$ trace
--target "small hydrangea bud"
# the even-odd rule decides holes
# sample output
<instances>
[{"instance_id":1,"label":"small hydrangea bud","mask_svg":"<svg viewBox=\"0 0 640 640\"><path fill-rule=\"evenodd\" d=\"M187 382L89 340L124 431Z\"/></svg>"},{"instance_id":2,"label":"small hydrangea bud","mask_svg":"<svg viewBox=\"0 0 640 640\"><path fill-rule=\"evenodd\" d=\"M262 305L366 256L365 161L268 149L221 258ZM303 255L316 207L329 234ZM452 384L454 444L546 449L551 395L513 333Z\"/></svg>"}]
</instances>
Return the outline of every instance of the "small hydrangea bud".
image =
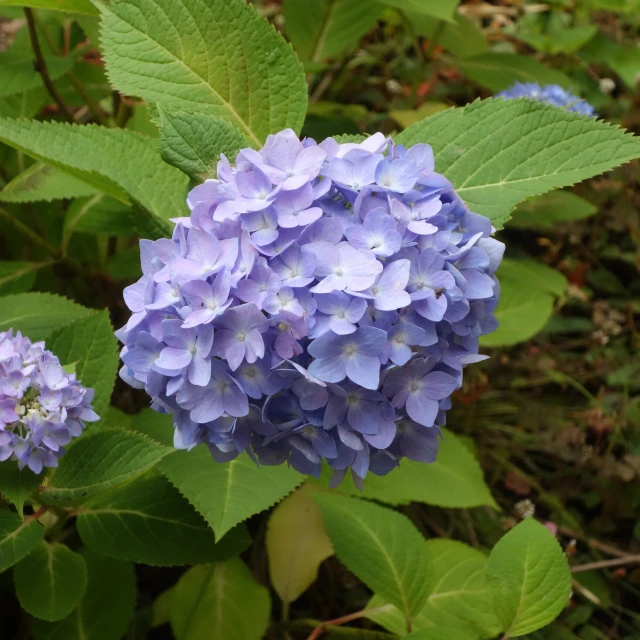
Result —
<instances>
[{"instance_id":1,"label":"small hydrangea bud","mask_svg":"<svg viewBox=\"0 0 640 640\"><path fill-rule=\"evenodd\" d=\"M540 85L536 83L522 83L516 82L513 86L497 94L496 97L500 97L505 99L526 98L564 108L569 111L576 112L583 115L590 116L596 115L592 106L584 100L559 86L560 85Z\"/></svg>"}]
</instances>

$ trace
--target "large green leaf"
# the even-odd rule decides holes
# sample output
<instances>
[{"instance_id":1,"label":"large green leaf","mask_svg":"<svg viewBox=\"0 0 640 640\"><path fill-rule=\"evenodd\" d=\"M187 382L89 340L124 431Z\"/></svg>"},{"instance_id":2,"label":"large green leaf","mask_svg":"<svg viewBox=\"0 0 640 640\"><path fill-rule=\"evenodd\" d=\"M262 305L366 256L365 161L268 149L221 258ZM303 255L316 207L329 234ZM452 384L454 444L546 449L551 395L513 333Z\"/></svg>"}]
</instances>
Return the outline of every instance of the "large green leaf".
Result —
<instances>
[{"instance_id":1,"label":"large green leaf","mask_svg":"<svg viewBox=\"0 0 640 640\"><path fill-rule=\"evenodd\" d=\"M36 640L120 640L125 633L133 616L136 602L136 581L132 564L104 556L85 549L80 552L85 561L87 573L87 585L85 593L78 606L68 617L54 623L33 619L30 623L30 630Z\"/></svg>"},{"instance_id":2,"label":"large green leaf","mask_svg":"<svg viewBox=\"0 0 640 640\"><path fill-rule=\"evenodd\" d=\"M44 528L36 519L29 517L23 521L18 514L8 510L0 510L0 573L18 562L38 545L44 538Z\"/></svg>"},{"instance_id":3,"label":"large green leaf","mask_svg":"<svg viewBox=\"0 0 640 640\"><path fill-rule=\"evenodd\" d=\"M302 487L286 498L278 505L269 518L266 537L266 544L271 582L282 601L288 603L297 599L317 578L319 566L325 559L333 554L333 548L324 529L320 509L314 501L306 487Z\"/></svg>"},{"instance_id":4,"label":"large green leaf","mask_svg":"<svg viewBox=\"0 0 640 640\"><path fill-rule=\"evenodd\" d=\"M96 189L86 183L71 176L60 169L50 165L41 163L35 163L4 186L0 194L0 201L7 202L21 202L50 201L55 199L72 198L90 195L96 193Z\"/></svg>"},{"instance_id":5,"label":"large green leaf","mask_svg":"<svg viewBox=\"0 0 640 640\"><path fill-rule=\"evenodd\" d=\"M247 140L232 124L218 117L199 113L169 112L159 107L161 125L159 143L160 152L165 161L175 166L191 177L201 180L216 177L216 165L222 153L232 162L239 151L247 146Z\"/></svg>"},{"instance_id":6,"label":"large green leaf","mask_svg":"<svg viewBox=\"0 0 640 640\"><path fill-rule=\"evenodd\" d=\"M40 492L40 498L47 504L58 505L77 504L143 474L171 450L166 448L135 432L118 429L101 429L86 434L75 442L61 459L58 467L49 483Z\"/></svg>"},{"instance_id":7,"label":"large green leaf","mask_svg":"<svg viewBox=\"0 0 640 640\"><path fill-rule=\"evenodd\" d=\"M415 617L412 625L415 630L438 630L449 639L449 633L458 633L463 637L472 639L494 637L500 632L501 628L494 613L485 571L488 558L481 552L460 542L443 539L434 539L425 542L428 558L428 571L424 578L428 585L428 596L426 604ZM384 607L382 597L375 595L367 607L371 612L368 617L395 634L402 635L405 629L403 616L397 608Z\"/></svg>"},{"instance_id":8,"label":"large green leaf","mask_svg":"<svg viewBox=\"0 0 640 640\"><path fill-rule=\"evenodd\" d=\"M33 287L37 271L51 265L51 262L35 262L13 261L0 261L0 295L6 295L27 292Z\"/></svg>"},{"instance_id":9,"label":"large green leaf","mask_svg":"<svg viewBox=\"0 0 640 640\"><path fill-rule=\"evenodd\" d=\"M112 235L133 235L135 232L133 222L133 212L130 206L102 193L87 197L75 199L66 212L63 227L63 233L64 241L68 242L73 233L101 234Z\"/></svg>"},{"instance_id":10,"label":"large green leaf","mask_svg":"<svg viewBox=\"0 0 640 640\"><path fill-rule=\"evenodd\" d=\"M182 576L171 592L170 613L171 626L176 640L200 640L207 638L218 640L261 640L266 632L269 619L270 603L268 591L254 580L248 568L238 559L233 559L223 563L194 567Z\"/></svg>"},{"instance_id":11,"label":"large green leaf","mask_svg":"<svg viewBox=\"0 0 640 640\"><path fill-rule=\"evenodd\" d=\"M523 228L532 228L537 230L550 231L557 223L566 223L585 218L595 214L598 210L597 206L575 194L569 191L557 190L526 200L517 207L509 224L510 227Z\"/></svg>"},{"instance_id":12,"label":"large green leaf","mask_svg":"<svg viewBox=\"0 0 640 640\"><path fill-rule=\"evenodd\" d=\"M87 574L85 562L82 556L72 551L65 544L41 542L33 551L14 567L14 580L18 599L22 608L35 617L49 621L58 621L70 614L82 598L87 587Z\"/></svg>"},{"instance_id":13,"label":"large green leaf","mask_svg":"<svg viewBox=\"0 0 640 640\"><path fill-rule=\"evenodd\" d=\"M0 464L0 494L15 506L19 515L22 516L23 506L27 497L37 489L43 481L44 474L35 475L27 466L20 470L17 464L11 463Z\"/></svg>"},{"instance_id":14,"label":"large green leaf","mask_svg":"<svg viewBox=\"0 0 640 640\"><path fill-rule=\"evenodd\" d=\"M183 215L185 210L185 197L188 179L183 173L163 162L154 141L132 131L88 125L83 126L61 123L0 119L0 141L13 147L39 160L50 164L102 191L124 202L136 202L152 214L157 222L159 234L169 228L168 218Z\"/></svg>"},{"instance_id":15,"label":"large green leaf","mask_svg":"<svg viewBox=\"0 0 640 640\"><path fill-rule=\"evenodd\" d=\"M452 21L454 12L460 0L376 0L380 3L406 11L410 11L429 16L446 21Z\"/></svg>"},{"instance_id":16,"label":"large green leaf","mask_svg":"<svg viewBox=\"0 0 640 640\"><path fill-rule=\"evenodd\" d=\"M496 612L502 625L507 631L506 637L515 637L527 634L546 625L558 616L568 601L571 589L571 576L567 559L558 542L550 531L532 518L527 518L508 533L493 548L487 568L490 590Z\"/></svg>"},{"instance_id":17,"label":"large green leaf","mask_svg":"<svg viewBox=\"0 0 640 640\"><path fill-rule=\"evenodd\" d=\"M23 93L41 87L42 83L41 75L34 70L34 62L33 58L17 59L10 53L0 53L0 98ZM73 57L45 57L48 72L52 80L56 80L70 70L73 65Z\"/></svg>"},{"instance_id":18,"label":"large green leaf","mask_svg":"<svg viewBox=\"0 0 640 640\"><path fill-rule=\"evenodd\" d=\"M462 199L476 212L489 217L497 227L502 226L517 203L529 197L580 181L611 169L618 165L640 156L640 140L613 125L558 108L526 99L511 100L491 99L472 103L466 107L444 111L414 125L397 136L397 142L408 146L421 142L431 144L434 148L436 169L451 181Z\"/></svg>"},{"instance_id":19,"label":"large green leaf","mask_svg":"<svg viewBox=\"0 0 640 640\"><path fill-rule=\"evenodd\" d=\"M118 368L118 347L107 309L77 320L72 324L51 333L47 341L47 346L60 360L63 365L77 363L75 369L77 377L85 387L95 389L95 395L92 405L98 415L102 415L108 408Z\"/></svg>"},{"instance_id":20,"label":"large green leaf","mask_svg":"<svg viewBox=\"0 0 640 640\"><path fill-rule=\"evenodd\" d=\"M516 82L536 82L542 84L557 84L568 89L572 83L570 79L561 72L550 68L544 65L531 56L521 56L516 54L484 53L477 56L457 60L456 65L467 77L495 92L505 89Z\"/></svg>"},{"instance_id":21,"label":"large green leaf","mask_svg":"<svg viewBox=\"0 0 640 640\"><path fill-rule=\"evenodd\" d=\"M240 130L253 145L259 146L268 135L289 127L299 132L305 116L307 97L307 89L302 68L290 45L244 0L113 0L107 4L100 4L102 15L102 43L109 76L114 85L122 92L135 95L173 110L195 111L223 118Z\"/></svg>"},{"instance_id":22,"label":"large green leaf","mask_svg":"<svg viewBox=\"0 0 640 640\"><path fill-rule=\"evenodd\" d=\"M270 507L290 492L304 480L304 476L285 466L265 466L259 467L245 454L229 462L223 464L215 462L206 447L200 446L191 451L177 451L166 458L160 463L159 468L207 521L220 538L238 523Z\"/></svg>"},{"instance_id":23,"label":"large green leaf","mask_svg":"<svg viewBox=\"0 0 640 640\"><path fill-rule=\"evenodd\" d=\"M247 545L246 533L242 529L232 532L217 544L213 531L195 510L163 476L152 473L90 500L80 508L77 523L79 534L87 546L101 553L114 557L152 565L169 566L210 562L221 560L242 551Z\"/></svg>"},{"instance_id":24,"label":"large green leaf","mask_svg":"<svg viewBox=\"0 0 640 640\"><path fill-rule=\"evenodd\" d=\"M321 509L325 528L340 561L372 590L401 611L406 621L405 628L411 628L409 623L424 606L427 596L428 559L423 538L412 523L402 514L366 501L327 493L312 493L313 497Z\"/></svg>"},{"instance_id":25,"label":"large green leaf","mask_svg":"<svg viewBox=\"0 0 640 640\"><path fill-rule=\"evenodd\" d=\"M0 308L0 331L5 331L10 328L21 331L33 341L46 339L55 329L67 325L76 320L91 315L92 311L65 298L46 293L25 293L2 297Z\"/></svg>"},{"instance_id":26,"label":"large green leaf","mask_svg":"<svg viewBox=\"0 0 640 640\"><path fill-rule=\"evenodd\" d=\"M21 0L17 1L13 0L2 0L2 6L25 6L38 9L43 9L53 11L58 11L90 15L97 15L98 11L92 4L90 0Z\"/></svg>"},{"instance_id":27,"label":"large green leaf","mask_svg":"<svg viewBox=\"0 0 640 640\"><path fill-rule=\"evenodd\" d=\"M285 0L283 8L286 32L301 59L317 62L338 56L346 51L356 49L360 40L371 28L382 14L383 6L375 2L363 2L359 0L316 0L312 3L305 0Z\"/></svg>"}]
</instances>

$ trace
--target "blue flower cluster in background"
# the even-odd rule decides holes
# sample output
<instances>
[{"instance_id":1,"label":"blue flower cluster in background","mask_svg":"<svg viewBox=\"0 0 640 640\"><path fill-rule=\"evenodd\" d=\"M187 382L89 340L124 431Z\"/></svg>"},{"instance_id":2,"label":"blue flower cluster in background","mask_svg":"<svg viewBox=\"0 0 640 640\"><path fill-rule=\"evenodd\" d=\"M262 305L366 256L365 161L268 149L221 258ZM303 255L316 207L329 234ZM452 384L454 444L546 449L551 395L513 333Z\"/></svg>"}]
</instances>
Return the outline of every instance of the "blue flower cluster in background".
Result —
<instances>
[{"instance_id":1,"label":"blue flower cluster in background","mask_svg":"<svg viewBox=\"0 0 640 640\"><path fill-rule=\"evenodd\" d=\"M561 86L553 84L542 86L536 83L522 83L516 82L513 86L497 94L496 97L501 97L507 99L523 98L528 98L555 106L565 108L569 111L573 111L586 116L595 116L594 108L583 99L562 88Z\"/></svg>"},{"instance_id":2,"label":"blue flower cluster in background","mask_svg":"<svg viewBox=\"0 0 640 640\"><path fill-rule=\"evenodd\" d=\"M55 355L45 349L45 342L32 343L29 339L11 331L0 333L0 461L16 458L19 468L27 466L36 474L41 472L44 467L57 467L58 459L65 451L63 447L75 437L80 436L84 428L84 422L93 422L99 419L91 407L94 391L84 387L77 381L74 373L66 373Z\"/></svg>"},{"instance_id":3,"label":"blue flower cluster in background","mask_svg":"<svg viewBox=\"0 0 640 640\"><path fill-rule=\"evenodd\" d=\"M140 242L143 277L123 293L133 316L117 335L123 343L121 378L152 396L155 410L174 414L175 446L188 449L205 442L216 461L229 461L245 450L261 464L288 463L303 474L319 474L325 458L339 481L350 467L357 483L369 470L381 476L394 468L402 457L433 463L452 392L461 386L463 365L484 359L478 353L478 337L497 328L494 314L500 290L495 275L505 247L490 236L494 230L489 219L470 211L445 177L435 172L432 148L422 143L406 150L378 132L361 143L300 141L292 130L270 136L262 150L243 149L232 166L224 156L218 165L217 178L194 188L187 197L192 216L175 220L173 239Z\"/></svg>"}]
</instances>

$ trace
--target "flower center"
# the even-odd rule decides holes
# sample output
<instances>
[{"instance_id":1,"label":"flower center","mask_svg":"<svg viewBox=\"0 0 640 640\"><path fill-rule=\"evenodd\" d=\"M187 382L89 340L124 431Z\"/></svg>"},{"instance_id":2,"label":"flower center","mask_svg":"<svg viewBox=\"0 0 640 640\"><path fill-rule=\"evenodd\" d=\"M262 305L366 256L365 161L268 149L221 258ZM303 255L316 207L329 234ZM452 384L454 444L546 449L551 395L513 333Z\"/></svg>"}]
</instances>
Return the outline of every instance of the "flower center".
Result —
<instances>
[{"instance_id":1,"label":"flower center","mask_svg":"<svg viewBox=\"0 0 640 640\"><path fill-rule=\"evenodd\" d=\"M357 352L355 346L351 345L346 345L344 349L344 351L345 355L350 356Z\"/></svg>"},{"instance_id":2,"label":"flower center","mask_svg":"<svg viewBox=\"0 0 640 640\"><path fill-rule=\"evenodd\" d=\"M237 339L240 341L244 341L246 338L246 334L245 332L241 332L237 334Z\"/></svg>"}]
</instances>

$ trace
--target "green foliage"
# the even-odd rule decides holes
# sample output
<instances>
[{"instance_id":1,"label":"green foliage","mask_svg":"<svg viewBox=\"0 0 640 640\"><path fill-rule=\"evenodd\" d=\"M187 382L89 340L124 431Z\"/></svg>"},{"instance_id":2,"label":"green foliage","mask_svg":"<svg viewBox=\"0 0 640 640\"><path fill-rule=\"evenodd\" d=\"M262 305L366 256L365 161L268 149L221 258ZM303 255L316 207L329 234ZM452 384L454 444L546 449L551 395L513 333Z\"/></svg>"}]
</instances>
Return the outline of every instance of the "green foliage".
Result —
<instances>
[{"instance_id":1,"label":"green foliage","mask_svg":"<svg viewBox=\"0 0 640 640\"><path fill-rule=\"evenodd\" d=\"M285 0L283 10L287 35L293 44L296 51L302 59L317 62L336 57L356 47L361 39L372 27L382 14L383 6L374 1L364 3L360 0L320 0L310 3L305 0Z\"/></svg>"},{"instance_id":2,"label":"green foliage","mask_svg":"<svg viewBox=\"0 0 640 640\"><path fill-rule=\"evenodd\" d=\"M372 590L400 610L407 621L412 620L425 604L427 593L427 584L428 560L422 537L412 523L403 515L371 503L334 494L314 493L313 497L320 507L326 531L340 561Z\"/></svg>"},{"instance_id":3,"label":"green foliage","mask_svg":"<svg viewBox=\"0 0 640 640\"><path fill-rule=\"evenodd\" d=\"M435 1L413 0L375 0L387 6L394 7L406 11L410 11L440 19L446 21L452 21L454 12L458 4L459 0L439 0Z\"/></svg>"},{"instance_id":4,"label":"green foliage","mask_svg":"<svg viewBox=\"0 0 640 640\"><path fill-rule=\"evenodd\" d=\"M529 228L548 232L552 230L556 224L580 220L595 214L599 210L597 206L569 191L557 190L526 200L517 207L512 218L509 223L509 227L522 228Z\"/></svg>"},{"instance_id":5,"label":"green foliage","mask_svg":"<svg viewBox=\"0 0 640 640\"><path fill-rule=\"evenodd\" d=\"M82 14L87 15L97 15L98 11L93 5L90 0L22 0L18 1L12 0L3 0L2 5L7 7L14 6L25 6L38 9L44 9L52 11L57 11Z\"/></svg>"},{"instance_id":6,"label":"green foliage","mask_svg":"<svg viewBox=\"0 0 640 640\"><path fill-rule=\"evenodd\" d=\"M46 339L56 329L88 316L93 312L65 298L45 293L23 293L4 297L0 306L0 331L5 331L12 327L15 331L21 331L33 341Z\"/></svg>"},{"instance_id":7,"label":"green foliage","mask_svg":"<svg viewBox=\"0 0 640 640\"><path fill-rule=\"evenodd\" d=\"M472 21L459 14L455 14L452 22L442 23L439 19L413 11L406 11L407 16L416 32L428 39L437 37L437 43L459 58L467 58L487 53L490 49L483 33Z\"/></svg>"},{"instance_id":8,"label":"green foliage","mask_svg":"<svg viewBox=\"0 0 640 640\"><path fill-rule=\"evenodd\" d=\"M297 599L317 578L319 566L327 558L333 555L333 548L324 529L320 509L314 501L306 487L302 487L286 498L277 506L270 516L266 536L266 546L269 563L269 570L271 581L278 595L283 602L289 603Z\"/></svg>"},{"instance_id":9,"label":"green foliage","mask_svg":"<svg viewBox=\"0 0 640 640\"><path fill-rule=\"evenodd\" d=\"M268 591L254 580L248 568L237 558L226 562L194 567L184 574L171 592L170 601L170 621L176 640L199 640L208 636L219 640L262 640L266 631L269 618L270 604Z\"/></svg>"},{"instance_id":10,"label":"green foliage","mask_svg":"<svg viewBox=\"0 0 640 640\"><path fill-rule=\"evenodd\" d=\"M216 164L223 153L231 162L241 149L247 147L247 140L232 124L218 117L201 113L169 112L158 106L161 124L159 144L160 152L164 160L176 167L194 179L202 180L216 177Z\"/></svg>"},{"instance_id":11,"label":"green foliage","mask_svg":"<svg viewBox=\"0 0 640 640\"><path fill-rule=\"evenodd\" d=\"M50 265L46 262L0 261L0 294L6 295L25 292L31 289L35 281L37 271Z\"/></svg>"},{"instance_id":12,"label":"green foliage","mask_svg":"<svg viewBox=\"0 0 640 640\"><path fill-rule=\"evenodd\" d=\"M62 364L77 362L75 370L78 379L87 387L95 390L95 396L92 405L98 415L102 415L108 407L118 367L118 348L107 309L75 321L71 324L53 332L48 337L47 346L60 360Z\"/></svg>"},{"instance_id":13,"label":"green foliage","mask_svg":"<svg viewBox=\"0 0 640 640\"><path fill-rule=\"evenodd\" d=\"M541 628L553 620L567 604L571 588L571 576L566 557L557 541L551 532L532 518L527 518L502 538L492 551L487 568L487 575L496 612L509 637L521 636Z\"/></svg>"},{"instance_id":14,"label":"green foliage","mask_svg":"<svg viewBox=\"0 0 640 640\"><path fill-rule=\"evenodd\" d=\"M159 468L205 519L213 529L218 537L222 537L233 527L247 518L270 507L290 492L305 478L292 469L285 466L265 466L259 467L245 454L228 463L220 464L213 461L209 452L203 445L191 451L177 451L160 462Z\"/></svg>"},{"instance_id":15,"label":"green foliage","mask_svg":"<svg viewBox=\"0 0 640 640\"><path fill-rule=\"evenodd\" d=\"M138 433L117 429L101 429L87 434L75 441L61 460L58 468L49 482L40 492L40 498L46 504L56 505L79 504L96 495L125 483L145 473L170 451Z\"/></svg>"},{"instance_id":16,"label":"green foliage","mask_svg":"<svg viewBox=\"0 0 640 640\"><path fill-rule=\"evenodd\" d=\"M18 562L29 553L43 540L44 532L42 525L33 517L28 517L23 521L19 515L7 510L0 510L0 573Z\"/></svg>"},{"instance_id":17,"label":"green foliage","mask_svg":"<svg viewBox=\"0 0 640 640\"><path fill-rule=\"evenodd\" d=\"M436 155L436 170L443 173L453 184L461 198L476 212L489 217L498 228L505 223L515 205L526 198L591 177L640 156L640 140L609 124L527 99L478 101L464 108L447 110L409 128L397 136L398 142L407 145L423 142L431 144ZM545 136L538 135L544 127Z\"/></svg>"},{"instance_id":18,"label":"green foliage","mask_svg":"<svg viewBox=\"0 0 640 640\"><path fill-rule=\"evenodd\" d=\"M62 544L41 542L33 551L14 567L14 578L17 596L23 609L37 618L53 622L63 619L74 610L84 595L87 585L87 571L85 562L83 557Z\"/></svg>"},{"instance_id":19,"label":"green foliage","mask_svg":"<svg viewBox=\"0 0 640 640\"><path fill-rule=\"evenodd\" d=\"M102 43L109 76L114 85L122 92L138 96L172 110L195 111L225 119L242 132L253 145L259 145L269 134L288 127L299 131L303 122L307 99L307 91L302 68L292 49L272 27L245 0L161 0L157 3L146 0L114 0L107 4L99 4L102 15Z\"/></svg>"},{"instance_id":20,"label":"green foliage","mask_svg":"<svg viewBox=\"0 0 640 640\"><path fill-rule=\"evenodd\" d=\"M73 233L119 235L131 235L134 231L133 219L134 214L130 206L102 193L85 198L76 198L66 211L63 227L63 242L68 243Z\"/></svg>"},{"instance_id":21,"label":"green foliage","mask_svg":"<svg viewBox=\"0 0 640 640\"><path fill-rule=\"evenodd\" d=\"M10 53L0 53L0 98L23 93L42 86L41 76L34 73L33 58L16 60ZM45 57L47 68L52 80L58 79L70 70L73 64L73 58L55 57Z\"/></svg>"},{"instance_id":22,"label":"green foliage","mask_svg":"<svg viewBox=\"0 0 640 640\"><path fill-rule=\"evenodd\" d=\"M86 590L78 606L68 617L53 623L35 619L31 621L30 628L35 640L120 640L126 631L133 616L136 599L136 583L133 566L129 563L109 558L85 549L80 552L86 564L87 580Z\"/></svg>"},{"instance_id":23,"label":"green foliage","mask_svg":"<svg viewBox=\"0 0 640 640\"><path fill-rule=\"evenodd\" d=\"M169 566L219 561L242 551L247 545L246 533L241 529L232 532L217 544L214 534L204 520L168 481L161 475L151 473L134 481L88 501L80 508L77 520L78 531L84 543L93 550L116 558L154 565Z\"/></svg>"},{"instance_id":24,"label":"green foliage","mask_svg":"<svg viewBox=\"0 0 640 640\"><path fill-rule=\"evenodd\" d=\"M10 463L6 464L0 464L0 494L15 506L19 515L22 516L23 506L28 496L32 493L39 487L43 480L44 474L35 474L28 468L21 469L15 464Z\"/></svg>"}]
</instances>

